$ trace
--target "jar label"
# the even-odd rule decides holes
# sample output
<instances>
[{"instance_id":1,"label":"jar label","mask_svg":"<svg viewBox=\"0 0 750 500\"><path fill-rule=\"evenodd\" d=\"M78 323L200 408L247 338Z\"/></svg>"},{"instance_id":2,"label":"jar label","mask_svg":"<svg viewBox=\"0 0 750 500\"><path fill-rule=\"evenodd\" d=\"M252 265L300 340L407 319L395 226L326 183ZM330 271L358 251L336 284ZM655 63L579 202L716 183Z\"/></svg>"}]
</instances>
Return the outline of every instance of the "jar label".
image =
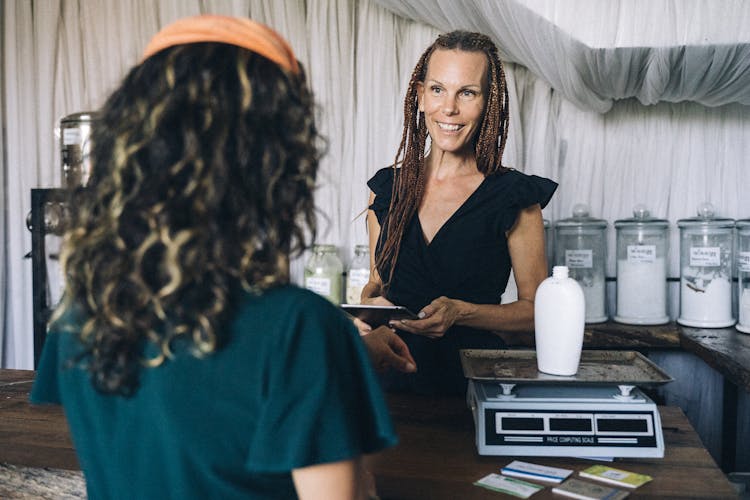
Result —
<instances>
[{"instance_id":1,"label":"jar label","mask_svg":"<svg viewBox=\"0 0 750 500\"><path fill-rule=\"evenodd\" d=\"M369 280L369 269L361 269L350 269L347 275L346 298L346 302L350 304L356 304L360 303L361 299L362 290Z\"/></svg>"},{"instance_id":2,"label":"jar label","mask_svg":"<svg viewBox=\"0 0 750 500\"><path fill-rule=\"evenodd\" d=\"M82 137L81 130L77 128L63 128L63 145L77 145L82 143Z\"/></svg>"},{"instance_id":3,"label":"jar label","mask_svg":"<svg viewBox=\"0 0 750 500\"><path fill-rule=\"evenodd\" d=\"M306 277L305 280L305 288L326 297L330 296L331 292L331 279L323 277Z\"/></svg>"},{"instance_id":4,"label":"jar label","mask_svg":"<svg viewBox=\"0 0 750 500\"><path fill-rule=\"evenodd\" d=\"M738 270L742 272L750 272L750 252L739 252L737 258Z\"/></svg>"},{"instance_id":5,"label":"jar label","mask_svg":"<svg viewBox=\"0 0 750 500\"><path fill-rule=\"evenodd\" d=\"M690 247L690 261L689 265L692 267L719 267L721 264L721 247Z\"/></svg>"},{"instance_id":6,"label":"jar label","mask_svg":"<svg viewBox=\"0 0 750 500\"><path fill-rule=\"evenodd\" d=\"M593 251L589 249L590 250L565 250L565 265L570 268L593 268Z\"/></svg>"},{"instance_id":7,"label":"jar label","mask_svg":"<svg viewBox=\"0 0 750 500\"><path fill-rule=\"evenodd\" d=\"M627 245L627 259L629 263L646 263L651 264L655 262L656 258L656 245Z\"/></svg>"},{"instance_id":8,"label":"jar label","mask_svg":"<svg viewBox=\"0 0 750 500\"><path fill-rule=\"evenodd\" d=\"M368 282L370 273L369 269L350 269L347 275L347 281L348 285L360 286L361 287L365 286Z\"/></svg>"}]
</instances>

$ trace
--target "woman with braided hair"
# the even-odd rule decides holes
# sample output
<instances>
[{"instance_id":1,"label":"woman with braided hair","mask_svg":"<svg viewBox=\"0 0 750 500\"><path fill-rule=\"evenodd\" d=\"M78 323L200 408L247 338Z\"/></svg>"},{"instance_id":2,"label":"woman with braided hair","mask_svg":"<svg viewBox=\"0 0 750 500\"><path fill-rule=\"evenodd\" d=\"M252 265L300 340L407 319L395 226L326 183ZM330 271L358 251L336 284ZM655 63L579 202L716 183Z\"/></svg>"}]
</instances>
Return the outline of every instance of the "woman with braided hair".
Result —
<instances>
[{"instance_id":1,"label":"woman with braided hair","mask_svg":"<svg viewBox=\"0 0 750 500\"><path fill-rule=\"evenodd\" d=\"M71 199L72 220L66 233L62 260L66 275L66 293L52 320L30 400L63 404L90 498L271 499L306 498L351 499L366 497L362 456L394 444L396 438L368 352L378 364L413 370L413 361L401 339L384 326L363 340L344 314L322 297L289 284L288 256L306 249L314 235L313 193L320 154L312 100L303 72L286 41L268 27L247 19L198 15L171 23L152 39L141 62L133 68L103 106L93 137L91 178Z\"/></svg>"},{"instance_id":2,"label":"woman with braided hair","mask_svg":"<svg viewBox=\"0 0 750 500\"><path fill-rule=\"evenodd\" d=\"M404 105L404 130L394 165L377 172L368 182L371 192L368 219L371 254L371 278L361 294L364 303L403 305L418 313L420 319L391 322L406 342L419 368L417 374L389 373L385 383L392 390L456 393L466 390L458 353L461 348L502 348L504 344L496 332L533 331L534 296L538 286L547 274L541 210L549 201L558 184L504 167L501 162L509 125L508 95L504 73L494 43L484 34L456 31L441 35L421 56L412 74ZM512 267L518 288L517 302L499 305ZM368 327L360 324L360 331L365 334Z\"/></svg>"}]
</instances>

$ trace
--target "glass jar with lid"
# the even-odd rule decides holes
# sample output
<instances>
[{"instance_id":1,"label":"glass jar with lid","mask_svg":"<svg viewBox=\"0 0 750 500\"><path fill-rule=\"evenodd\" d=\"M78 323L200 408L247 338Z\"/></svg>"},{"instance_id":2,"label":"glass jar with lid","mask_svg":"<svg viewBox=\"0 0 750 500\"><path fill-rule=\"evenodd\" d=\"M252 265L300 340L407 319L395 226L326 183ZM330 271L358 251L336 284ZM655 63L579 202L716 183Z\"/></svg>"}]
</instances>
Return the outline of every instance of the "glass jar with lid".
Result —
<instances>
[{"instance_id":1,"label":"glass jar with lid","mask_svg":"<svg viewBox=\"0 0 750 500\"><path fill-rule=\"evenodd\" d=\"M547 262L548 272L548 276L551 276L554 264L553 259L554 250L552 234L551 226L549 220L543 219L544 230L545 246L545 253Z\"/></svg>"},{"instance_id":2,"label":"glass jar with lid","mask_svg":"<svg viewBox=\"0 0 750 500\"><path fill-rule=\"evenodd\" d=\"M369 280L370 270L369 245L355 245L354 252L354 256L347 271L346 286L346 303L353 304L360 304L362 291Z\"/></svg>"},{"instance_id":3,"label":"glass jar with lid","mask_svg":"<svg viewBox=\"0 0 750 500\"><path fill-rule=\"evenodd\" d=\"M697 327L719 328L732 326L735 322L732 313L732 275L734 219L715 217L714 207L709 203L704 203L699 207L697 217L678 220L677 224L680 229L680 314L677 322L683 325Z\"/></svg>"},{"instance_id":4,"label":"glass jar with lid","mask_svg":"<svg viewBox=\"0 0 750 500\"><path fill-rule=\"evenodd\" d=\"M617 293L615 321L626 324L647 325L666 324L670 320L667 311L667 273L668 241L667 235L669 224L667 220L653 218L645 206L637 205L634 209L632 218L618 220L614 223L617 233Z\"/></svg>"},{"instance_id":5,"label":"glass jar with lid","mask_svg":"<svg viewBox=\"0 0 750 500\"><path fill-rule=\"evenodd\" d=\"M573 214L570 218L558 220L555 224L554 246L555 250L555 265L568 267L570 276L580 284L584 292L585 302L585 323L595 323L607 321L608 317L606 313L605 294L606 232L607 224L606 220L594 218L589 215L589 207L584 204L576 204L573 209Z\"/></svg>"},{"instance_id":6,"label":"glass jar with lid","mask_svg":"<svg viewBox=\"0 0 750 500\"><path fill-rule=\"evenodd\" d=\"M304 271L304 287L315 292L329 300L336 305L340 304L342 296L343 272L343 265L338 255L338 251L335 245L328 244L317 244L313 246L312 253L305 266Z\"/></svg>"},{"instance_id":7,"label":"glass jar with lid","mask_svg":"<svg viewBox=\"0 0 750 500\"><path fill-rule=\"evenodd\" d=\"M737 234L738 239L737 246L737 264L738 286L738 298L739 320L736 326L737 330L744 333L750 333L750 219L743 219L736 222Z\"/></svg>"}]
</instances>

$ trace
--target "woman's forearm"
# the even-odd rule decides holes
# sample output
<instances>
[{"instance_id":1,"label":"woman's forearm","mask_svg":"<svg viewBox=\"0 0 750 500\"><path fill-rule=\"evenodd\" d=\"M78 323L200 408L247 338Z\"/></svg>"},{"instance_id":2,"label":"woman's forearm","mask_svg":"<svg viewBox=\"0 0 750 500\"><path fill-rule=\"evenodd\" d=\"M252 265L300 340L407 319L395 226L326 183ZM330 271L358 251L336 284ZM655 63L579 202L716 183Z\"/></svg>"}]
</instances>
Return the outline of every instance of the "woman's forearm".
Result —
<instances>
[{"instance_id":1,"label":"woman's forearm","mask_svg":"<svg viewBox=\"0 0 750 500\"><path fill-rule=\"evenodd\" d=\"M377 297L382 295L382 288L380 284L372 281L369 281L363 288L361 295L361 302L364 303L366 299Z\"/></svg>"},{"instance_id":2,"label":"woman's forearm","mask_svg":"<svg viewBox=\"0 0 750 500\"><path fill-rule=\"evenodd\" d=\"M527 299L520 299L514 302L496 305L492 304L475 304L456 300L459 313L454 324L490 331L534 331L534 302Z\"/></svg>"}]
</instances>

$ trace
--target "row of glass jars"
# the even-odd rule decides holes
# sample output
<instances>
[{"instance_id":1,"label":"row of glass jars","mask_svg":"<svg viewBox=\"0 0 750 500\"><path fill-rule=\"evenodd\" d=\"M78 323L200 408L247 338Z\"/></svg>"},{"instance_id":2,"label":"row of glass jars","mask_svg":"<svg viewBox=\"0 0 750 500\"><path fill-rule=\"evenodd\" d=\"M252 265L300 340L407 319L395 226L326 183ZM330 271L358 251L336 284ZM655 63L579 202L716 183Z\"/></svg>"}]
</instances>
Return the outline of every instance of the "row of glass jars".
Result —
<instances>
[{"instance_id":1,"label":"row of glass jars","mask_svg":"<svg viewBox=\"0 0 750 500\"><path fill-rule=\"evenodd\" d=\"M737 234L737 255L739 319L736 329L750 334L750 219L735 221L731 219L715 217L713 207L707 203L700 206L696 217L677 220L680 231L680 313L677 322L687 326L715 328L732 326L736 323L732 313L732 266L734 259L734 239L735 227ZM668 322L667 293L668 221L651 217L644 206L636 206L633 218L618 220L614 223L617 233L617 293L615 321L629 324L654 325ZM586 302L586 321L591 324L608 320L605 307L606 220L591 217L585 205L576 205L571 218L557 221L554 226L554 264L569 266L571 277L577 280L583 289Z\"/></svg>"},{"instance_id":2,"label":"row of glass jars","mask_svg":"<svg viewBox=\"0 0 750 500\"><path fill-rule=\"evenodd\" d=\"M327 244L318 244L313 247L311 255L304 268L304 287L309 289L327 298L336 305L340 304L342 300L346 303L359 304L362 290L369 280L370 265L369 260L369 245L355 245L354 256L347 271L345 281L343 276L344 266L338 254L337 246Z\"/></svg>"},{"instance_id":3,"label":"row of glass jars","mask_svg":"<svg viewBox=\"0 0 750 500\"><path fill-rule=\"evenodd\" d=\"M738 236L737 254L739 321L736 328L750 334L750 220L735 220L715 217L710 203L699 207L698 216L677 221L680 232L680 314L677 321L685 326L708 327L726 327L736 324L732 312L732 264L734 260L734 227ZM663 324L669 321L667 297L668 220L652 218L645 207L637 205L632 218L614 221L617 234L617 293L615 321L628 324L647 325ZM586 321L591 324L608 320L605 303L606 220L591 217L585 205L576 205L571 218L559 220L554 225L554 247L549 234L550 224L545 220L545 228L550 265L565 265L583 289L586 303ZM358 303L364 286L369 278L369 254L367 245L357 245L345 279L343 265L335 245L315 245L305 268L305 287L325 296L334 303Z\"/></svg>"}]
</instances>

